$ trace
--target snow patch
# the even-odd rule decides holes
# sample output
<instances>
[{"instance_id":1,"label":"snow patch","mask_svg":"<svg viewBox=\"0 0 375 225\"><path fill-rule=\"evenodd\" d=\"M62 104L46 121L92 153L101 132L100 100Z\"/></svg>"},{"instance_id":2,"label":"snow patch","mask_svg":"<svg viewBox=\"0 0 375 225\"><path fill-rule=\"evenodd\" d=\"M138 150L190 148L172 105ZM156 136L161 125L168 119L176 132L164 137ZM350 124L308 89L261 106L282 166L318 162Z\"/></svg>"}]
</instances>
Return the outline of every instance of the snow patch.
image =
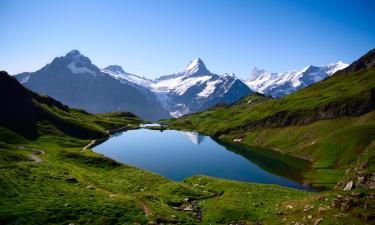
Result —
<instances>
[{"instance_id":1,"label":"snow patch","mask_svg":"<svg viewBox=\"0 0 375 225\"><path fill-rule=\"evenodd\" d=\"M153 82L152 80L137 75L124 72L117 71L115 72L110 70L102 69L101 68L101 72L108 74L114 78L121 81L125 80L129 82L134 83L141 86L145 87L149 87Z\"/></svg>"},{"instance_id":2,"label":"snow patch","mask_svg":"<svg viewBox=\"0 0 375 225\"><path fill-rule=\"evenodd\" d=\"M210 81L206 83L206 85L205 89L204 89L199 93L196 95L199 97L205 98L211 95L214 91L216 87L216 85L222 82L221 80L217 80L213 81Z\"/></svg>"},{"instance_id":3,"label":"snow patch","mask_svg":"<svg viewBox=\"0 0 375 225\"><path fill-rule=\"evenodd\" d=\"M28 76L26 76L19 80L19 81L21 84L25 83L29 80L30 76L29 74Z\"/></svg>"},{"instance_id":4,"label":"snow patch","mask_svg":"<svg viewBox=\"0 0 375 225\"><path fill-rule=\"evenodd\" d=\"M180 77L159 81L161 82L151 84L151 88L156 91L172 91L176 93L178 95L182 95L191 87L200 83L206 82L207 80L211 79L211 76L203 76L199 77L190 77L188 78L184 77Z\"/></svg>"},{"instance_id":5,"label":"snow patch","mask_svg":"<svg viewBox=\"0 0 375 225\"><path fill-rule=\"evenodd\" d=\"M77 67L74 62L71 63L66 66L70 69L72 73L76 74L80 74L89 73L95 76L97 75L96 72L95 72L91 70L86 67Z\"/></svg>"}]
</instances>

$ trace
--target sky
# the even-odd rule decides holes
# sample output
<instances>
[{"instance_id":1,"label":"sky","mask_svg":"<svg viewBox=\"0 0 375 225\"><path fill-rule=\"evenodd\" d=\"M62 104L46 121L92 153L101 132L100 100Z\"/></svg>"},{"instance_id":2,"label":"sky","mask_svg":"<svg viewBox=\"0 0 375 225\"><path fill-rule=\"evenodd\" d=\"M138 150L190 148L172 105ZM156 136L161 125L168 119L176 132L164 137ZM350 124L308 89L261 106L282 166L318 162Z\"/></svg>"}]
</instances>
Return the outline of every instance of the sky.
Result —
<instances>
[{"instance_id":1,"label":"sky","mask_svg":"<svg viewBox=\"0 0 375 225\"><path fill-rule=\"evenodd\" d=\"M12 74L28 71L35 71L52 61L54 57L64 55L72 49L77 49L99 67L116 64L121 66L128 72L154 78L159 76L178 72L192 59L199 57L203 60L210 71L218 74L233 73L245 79L255 66L274 72L281 72L293 69L300 69L308 65L324 65L341 60L349 64L375 46L375 1L369 0L325 0L289 0L261 0L145 0L62 0L58 1L42 0L0 0L0 70L5 70Z\"/></svg>"}]
</instances>

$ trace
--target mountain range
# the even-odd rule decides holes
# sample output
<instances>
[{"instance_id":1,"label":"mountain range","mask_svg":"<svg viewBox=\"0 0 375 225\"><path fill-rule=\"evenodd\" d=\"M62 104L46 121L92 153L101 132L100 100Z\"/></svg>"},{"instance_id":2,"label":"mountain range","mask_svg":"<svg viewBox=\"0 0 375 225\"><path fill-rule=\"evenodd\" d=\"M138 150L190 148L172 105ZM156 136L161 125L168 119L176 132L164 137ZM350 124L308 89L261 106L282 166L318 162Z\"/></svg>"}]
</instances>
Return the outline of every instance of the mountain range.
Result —
<instances>
[{"instance_id":1,"label":"mountain range","mask_svg":"<svg viewBox=\"0 0 375 225\"><path fill-rule=\"evenodd\" d=\"M150 90L134 83L116 79L103 71L93 64L89 58L83 55L78 50L74 50L62 57L57 57L51 62L38 71L30 73L22 73L15 76L23 85L32 90L39 93L48 95L72 107L86 110L93 113L99 113L121 111L130 111L148 120L155 120L169 117L169 113L163 108Z\"/></svg>"},{"instance_id":2,"label":"mountain range","mask_svg":"<svg viewBox=\"0 0 375 225\"><path fill-rule=\"evenodd\" d=\"M302 69L298 70L293 70L285 72L279 73L272 73L265 70L259 69L255 67L250 74L248 79L244 82L253 90L257 92L277 98L290 94L298 90L320 81L332 75L339 70L345 69L349 65L339 61L339 62L330 64L325 66L316 66L310 65Z\"/></svg>"},{"instance_id":3,"label":"mountain range","mask_svg":"<svg viewBox=\"0 0 375 225\"><path fill-rule=\"evenodd\" d=\"M93 113L99 113L117 111L130 111L148 120L156 120L172 116L177 117L190 113L204 110L218 103L232 103L253 92L241 80L232 75L218 75L210 72L201 59L195 59L180 72L160 77L154 80L126 72L121 66L111 65L101 69L92 63L90 59L82 54L77 50L73 50L62 57L58 57L41 69L31 73L27 72L15 75L18 81L35 92L46 94L72 107L84 109Z\"/></svg>"},{"instance_id":4,"label":"mountain range","mask_svg":"<svg viewBox=\"0 0 375 225\"><path fill-rule=\"evenodd\" d=\"M227 74L219 75L212 73L207 69L203 61L199 57L185 66L181 72L162 76L154 80L125 72L122 67L115 65L109 66L101 70L122 82L130 82L145 87L154 93L159 101L170 113L174 117L179 117L183 115L204 110L218 103L225 103L230 104L253 92L241 80L232 75Z\"/></svg>"},{"instance_id":5,"label":"mountain range","mask_svg":"<svg viewBox=\"0 0 375 225\"><path fill-rule=\"evenodd\" d=\"M35 92L46 94L72 107L86 110L93 113L99 113L117 111L130 111L145 119L154 120L171 117L180 117L184 115L205 110L217 104L231 104L250 94L255 91L276 98L284 96L324 79L328 77L337 71L346 68L347 64L340 62L319 67L309 66L301 70L294 70L283 73L272 73L254 68L247 80L238 79L234 74L227 74L219 75L209 71L201 58L194 59L183 68L181 72L161 76L155 79L151 79L138 75L126 72L121 66L111 65L101 69L92 63L90 59L82 54L77 50L73 50L64 56L55 58L52 62L35 72L27 72L15 75L18 81Z\"/></svg>"}]
</instances>

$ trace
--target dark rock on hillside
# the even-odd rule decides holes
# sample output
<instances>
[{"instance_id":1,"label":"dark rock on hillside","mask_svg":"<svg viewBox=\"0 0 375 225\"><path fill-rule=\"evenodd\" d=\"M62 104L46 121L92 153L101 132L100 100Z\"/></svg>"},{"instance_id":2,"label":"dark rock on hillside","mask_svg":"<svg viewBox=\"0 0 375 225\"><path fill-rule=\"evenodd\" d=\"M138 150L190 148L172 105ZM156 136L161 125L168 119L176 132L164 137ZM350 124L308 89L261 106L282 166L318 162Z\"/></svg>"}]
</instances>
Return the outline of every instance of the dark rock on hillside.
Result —
<instances>
[{"instance_id":1,"label":"dark rock on hillside","mask_svg":"<svg viewBox=\"0 0 375 225\"><path fill-rule=\"evenodd\" d=\"M346 68L340 71L336 72L336 74L334 75L341 74L346 74L357 71L365 69L374 68L375 66L375 48L368 52L368 53L361 57Z\"/></svg>"},{"instance_id":2,"label":"dark rock on hillside","mask_svg":"<svg viewBox=\"0 0 375 225\"><path fill-rule=\"evenodd\" d=\"M42 121L49 122L68 135L80 138L99 138L107 136L102 133L84 128L72 123L70 123L61 119L42 107L42 104L59 109L66 112L69 112L69 108L61 103L47 96L41 96L29 90L23 86L13 77L4 71L0 71L0 103L1 107L0 114L0 126L11 130L29 139L33 139L38 138L37 123Z\"/></svg>"}]
</instances>

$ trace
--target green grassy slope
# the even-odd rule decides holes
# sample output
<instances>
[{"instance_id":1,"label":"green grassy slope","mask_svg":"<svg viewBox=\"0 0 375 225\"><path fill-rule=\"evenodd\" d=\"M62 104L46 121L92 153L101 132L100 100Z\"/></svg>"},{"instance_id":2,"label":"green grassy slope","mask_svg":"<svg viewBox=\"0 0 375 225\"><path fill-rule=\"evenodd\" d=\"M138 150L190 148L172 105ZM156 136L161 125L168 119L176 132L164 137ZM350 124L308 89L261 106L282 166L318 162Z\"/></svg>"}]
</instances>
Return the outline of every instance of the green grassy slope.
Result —
<instances>
[{"instance_id":1,"label":"green grassy slope","mask_svg":"<svg viewBox=\"0 0 375 225\"><path fill-rule=\"evenodd\" d=\"M56 137L47 144L45 139L14 145L0 143L0 224L145 224L151 222L155 224L223 224L235 223L248 224L289 224L293 221L313 223L317 219L323 216L325 221L320 224L331 224L333 220L339 224L365 224L375 213L373 206L374 200L366 198L362 193L358 199L361 203L344 212L339 208L329 208L332 200L337 195L331 192L321 193L311 193L282 187L275 185L264 185L231 181L199 176L190 178L182 182L174 182L156 174L121 164L88 150L81 152L82 141L67 137L63 141L67 145L55 144L60 137ZM45 152L36 156L42 159L41 163L31 160L29 156L36 154L35 147ZM308 211L302 209L311 206L316 207ZM353 192L339 193L345 197ZM368 209L364 210L364 201L368 204ZM335 215L344 215L336 220ZM314 218L307 219L310 214ZM320 207L325 207L322 213Z\"/></svg>"},{"instance_id":2,"label":"green grassy slope","mask_svg":"<svg viewBox=\"0 0 375 225\"><path fill-rule=\"evenodd\" d=\"M272 185L261 185L232 182L231 189L239 191L246 187L251 196L241 195L237 196L227 195L227 187L218 184L211 187L211 180L218 183L219 180L203 177L192 178L185 182L174 182L153 173L124 165L88 150L81 150L90 140L86 139L79 139L65 134L57 127L47 121L39 121L37 125L39 135L36 140L29 140L4 127L0 128L0 224L7 224L144 224L148 222L161 223L195 224L200 222L204 224L224 224L228 221L240 221L250 224L257 221L261 221L268 214L272 215L275 210L273 205L293 197L293 199L309 197L314 194ZM124 114L93 115L77 110L70 110L68 114L55 109L48 109L65 119L74 119L103 132L107 129L126 125L130 128L136 127L142 121L132 116L128 117ZM250 213L258 207L248 203L255 195L260 203L264 199L272 199L263 206L270 209L268 213ZM230 201L243 201L241 208L230 203L217 207L215 203ZM218 209L222 210L221 218L216 215ZM198 219L197 215L200 208L203 216ZM227 211L230 207L236 207Z\"/></svg>"},{"instance_id":3,"label":"green grassy slope","mask_svg":"<svg viewBox=\"0 0 375 225\"><path fill-rule=\"evenodd\" d=\"M196 130L206 134L215 136L224 141L231 142L235 139L241 139L241 145L257 146L274 150L313 161L313 170L305 174L304 182L318 186L333 187L346 170L375 138L375 78L374 58L375 51L373 50L353 64L346 72L341 72L325 80L280 99L270 99L258 94L251 95L230 106L220 106L203 112L185 116L181 118L161 121L172 129L181 129ZM366 65L366 67L358 67L358 65ZM366 64L361 61L371 62Z\"/></svg>"},{"instance_id":4,"label":"green grassy slope","mask_svg":"<svg viewBox=\"0 0 375 225\"><path fill-rule=\"evenodd\" d=\"M336 193L311 193L282 187L275 185L262 185L224 180L207 177L193 177L181 182L174 182L153 173L122 164L83 148L95 137L108 137L109 130L120 128L130 129L137 128L143 121L129 113L115 113L95 115L78 110L62 107L36 98L32 100L44 112L48 113L49 117L38 117L34 122L36 135L31 138L22 131L16 132L14 120L5 121L7 126L0 125L0 224L148 224L226 224L230 223L245 224L289 224L293 221L312 223L324 215L323 224L331 224L332 220L339 224L365 224L375 216L374 201L359 191L355 191L358 195L355 200L361 204L351 205L350 210L342 211L338 208L328 208ZM70 130L66 131L66 124L85 133L85 138ZM351 193L341 193L345 197ZM303 211L305 207L309 207L309 211ZM319 207L325 207L323 213ZM334 216L343 214L338 219ZM363 205L368 205L365 211Z\"/></svg>"}]
</instances>

